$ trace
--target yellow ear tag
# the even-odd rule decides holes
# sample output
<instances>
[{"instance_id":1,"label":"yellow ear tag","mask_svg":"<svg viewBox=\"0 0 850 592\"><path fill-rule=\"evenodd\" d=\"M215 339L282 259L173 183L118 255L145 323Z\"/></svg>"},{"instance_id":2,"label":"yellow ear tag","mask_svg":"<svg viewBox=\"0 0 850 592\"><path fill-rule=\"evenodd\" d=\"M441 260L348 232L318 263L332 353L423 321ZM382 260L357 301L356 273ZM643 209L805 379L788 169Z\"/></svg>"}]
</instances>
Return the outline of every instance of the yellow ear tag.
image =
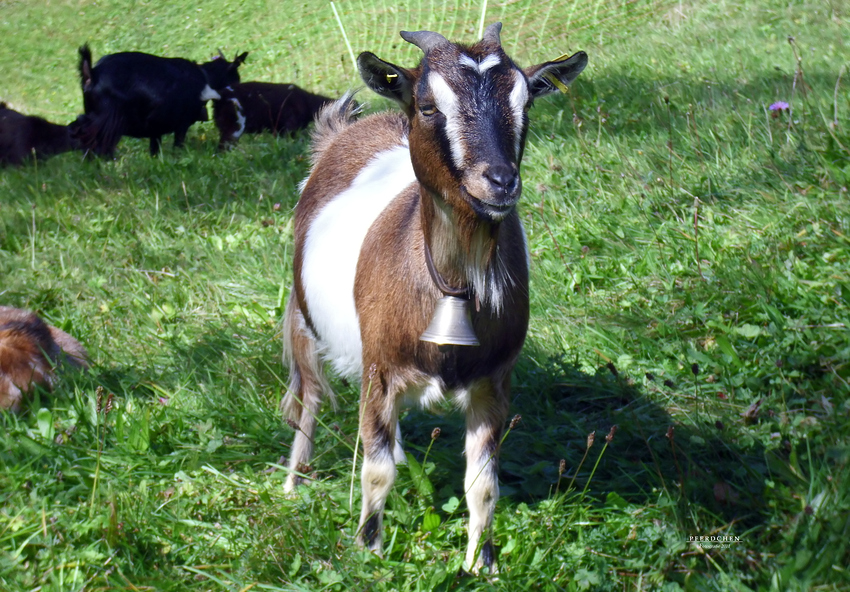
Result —
<instances>
[{"instance_id":1,"label":"yellow ear tag","mask_svg":"<svg viewBox=\"0 0 850 592\"><path fill-rule=\"evenodd\" d=\"M559 89L562 94L568 94L569 91L567 86L565 85L552 74L546 74L545 77L555 86Z\"/></svg>"},{"instance_id":2,"label":"yellow ear tag","mask_svg":"<svg viewBox=\"0 0 850 592\"><path fill-rule=\"evenodd\" d=\"M393 80L399 76L396 74L386 74L387 83L391 83L395 81Z\"/></svg>"},{"instance_id":3,"label":"yellow ear tag","mask_svg":"<svg viewBox=\"0 0 850 592\"><path fill-rule=\"evenodd\" d=\"M553 75L547 73L544 77L548 80L564 94L568 94L569 92L568 87L565 85ZM569 57L569 54L562 54L561 56L551 61L555 62L559 62Z\"/></svg>"}]
</instances>

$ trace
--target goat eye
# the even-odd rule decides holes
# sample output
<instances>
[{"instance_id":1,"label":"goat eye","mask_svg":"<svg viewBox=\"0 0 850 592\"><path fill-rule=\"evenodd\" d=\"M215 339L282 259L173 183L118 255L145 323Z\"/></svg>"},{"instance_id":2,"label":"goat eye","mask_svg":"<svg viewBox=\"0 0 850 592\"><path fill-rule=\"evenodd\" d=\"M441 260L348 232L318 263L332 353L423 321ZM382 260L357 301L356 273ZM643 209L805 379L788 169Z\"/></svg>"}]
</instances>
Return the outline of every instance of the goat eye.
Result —
<instances>
[{"instance_id":1,"label":"goat eye","mask_svg":"<svg viewBox=\"0 0 850 592\"><path fill-rule=\"evenodd\" d=\"M419 109L421 114L425 116L431 116L439 112L435 106L431 104L422 105Z\"/></svg>"}]
</instances>

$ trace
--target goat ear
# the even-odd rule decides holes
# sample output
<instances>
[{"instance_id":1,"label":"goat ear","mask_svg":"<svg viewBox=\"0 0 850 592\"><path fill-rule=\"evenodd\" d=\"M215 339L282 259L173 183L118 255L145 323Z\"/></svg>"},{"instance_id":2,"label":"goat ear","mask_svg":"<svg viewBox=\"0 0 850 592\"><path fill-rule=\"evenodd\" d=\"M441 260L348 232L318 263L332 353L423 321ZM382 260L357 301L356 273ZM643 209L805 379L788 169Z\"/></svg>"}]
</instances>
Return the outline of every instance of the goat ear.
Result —
<instances>
[{"instance_id":1,"label":"goat ear","mask_svg":"<svg viewBox=\"0 0 850 592\"><path fill-rule=\"evenodd\" d=\"M229 67L232 69L236 69L242 64L243 64L247 57L249 52L245 52L240 55L236 57Z\"/></svg>"},{"instance_id":2,"label":"goat ear","mask_svg":"<svg viewBox=\"0 0 850 592\"><path fill-rule=\"evenodd\" d=\"M588 58L586 52L578 52L568 58L549 62L529 67L524 70L529 82L530 93L535 98L545 96L559 90L559 84L565 87L575 80L588 64ZM552 77L558 82L553 82Z\"/></svg>"},{"instance_id":3,"label":"goat ear","mask_svg":"<svg viewBox=\"0 0 850 592\"><path fill-rule=\"evenodd\" d=\"M361 77L369 88L380 95L397 101L408 111L412 105L412 78L409 71L382 60L370 52L364 52L359 55L357 62Z\"/></svg>"}]
</instances>

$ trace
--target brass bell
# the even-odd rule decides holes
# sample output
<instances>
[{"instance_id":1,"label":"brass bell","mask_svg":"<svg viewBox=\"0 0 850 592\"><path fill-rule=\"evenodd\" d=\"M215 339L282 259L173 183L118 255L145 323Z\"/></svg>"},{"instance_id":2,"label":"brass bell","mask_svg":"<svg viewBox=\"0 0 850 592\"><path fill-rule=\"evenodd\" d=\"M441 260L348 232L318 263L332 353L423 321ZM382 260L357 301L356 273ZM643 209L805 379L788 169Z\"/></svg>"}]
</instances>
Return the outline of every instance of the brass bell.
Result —
<instances>
[{"instance_id":1,"label":"brass bell","mask_svg":"<svg viewBox=\"0 0 850 592\"><path fill-rule=\"evenodd\" d=\"M441 345L455 345L476 346L480 345L472 325L469 299L446 295L438 301L430 324L420 338L421 341L431 342Z\"/></svg>"}]
</instances>

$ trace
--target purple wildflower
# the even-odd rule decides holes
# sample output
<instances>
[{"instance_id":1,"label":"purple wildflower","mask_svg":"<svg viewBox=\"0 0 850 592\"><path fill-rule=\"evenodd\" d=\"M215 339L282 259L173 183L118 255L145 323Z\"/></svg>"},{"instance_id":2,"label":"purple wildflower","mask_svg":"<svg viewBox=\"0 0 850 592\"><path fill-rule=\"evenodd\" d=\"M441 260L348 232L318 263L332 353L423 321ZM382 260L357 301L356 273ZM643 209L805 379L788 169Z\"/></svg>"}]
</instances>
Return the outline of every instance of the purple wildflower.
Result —
<instances>
[{"instance_id":1,"label":"purple wildflower","mask_svg":"<svg viewBox=\"0 0 850 592\"><path fill-rule=\"evenodd\" d=\"M159 397L158 402L162 405L168 405L169 399L165 397Z\"/></svg>"},{"instance_id":2,"label":"purple wildflower","mask_svg":"<svg viewBox=\"0 0 850 592\"><path fill-rule=\"evenodd\" d=\"M778 111L780 112L786 110L790 109L790 105L786 102L782 101L777 101L769 106L768 109L773 112Z\"/></svg>"}]
</instances>

